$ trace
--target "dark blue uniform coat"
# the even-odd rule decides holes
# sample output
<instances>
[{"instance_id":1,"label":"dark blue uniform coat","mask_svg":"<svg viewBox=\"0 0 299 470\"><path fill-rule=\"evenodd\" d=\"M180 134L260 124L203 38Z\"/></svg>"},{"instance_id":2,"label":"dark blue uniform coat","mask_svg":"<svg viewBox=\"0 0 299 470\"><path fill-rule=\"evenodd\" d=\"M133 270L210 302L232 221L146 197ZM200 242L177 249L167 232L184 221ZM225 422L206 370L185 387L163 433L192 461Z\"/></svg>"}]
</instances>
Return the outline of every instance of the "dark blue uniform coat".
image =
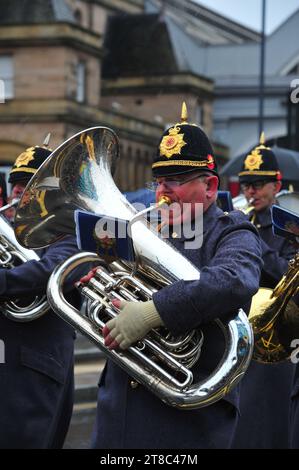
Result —
<instances>
[{"instance_id":1,"label":"dark blue uniform coat","mask_svg":"<svg viewBox=\"0 0 299 470\"><path fill-rule=\"evenodd\" d=\"M287 448L289 440L289 424L290 402L294 370L294 366L289 362L274 364L262 364L252 361L246 374L241 383L241 399L240 403L241 417L239 421L233 447L238 448ZM261 278L261 286L274 288L287 269L289 260L294 257L294 248L288 240L274 235L272 229L271 213L268 209L256 215L254 223L257 228L262 239L262 255L264 263Z\"/></svg>"},{"instance_id":2,"label":"dark blue uniform coat","mask_svg":"<svg viewBox=\"0 0 299 470\"><path fill-rule=\"evenodd\" d=\"M31 322L18 323L7 318L0 312L0 339L4 342L5 356L5 363L0 364L0 448L58 448L62 447L71 416L73 400L73 352L74 330L51 311L40 318ZM78 251L75 239L70 236L61 241L56 243L39 253L40 261L29 261L10 270L6 269L0 269L0 300L7 300L41 294L45 294L48 280L55 266ZM66 290L71 289L73 282L72 278ZM73 291L69 295L73 297L79 295Z\"/></svg>"},{"instance_id":3,"label":"dark blue uniform coat","mask_svg":"<svg viewBox=\"0 0 299 470\"><path fill-rule=\"evenodd\" d=\"M291 425L290 440L290 444L291 448L295 449L299 449L299 366L297 363L293 386L291 400ZM297 360L299 355L297 352Z\"/></svg>"},{"instance_id":4,"label":"dark blue uniform coat","mask_svg":"<svg viewBox=\"0 0 299 470\"><path fill-rule=\"evenodd\" d=\"M154 303L168 329L176 335L201 326L205 339L202 355L193 372L198 379L205 377L213 370L223 352L224 338L212 320L218 317L227 319L241 307L248 310L252 295L257 291L259 282L261 263L260 241L254 228L240 212L233 212L226 215L213 204L204 215L203 228L203 246L199 249L193 250L184 248L185 238L171 238L173 245L197 266L202 273L199 281L179 281L168 287L162 289L153 296ZM239 393L238 386L224 399L204 409L183 411L168 406L140 385L134 387L129 376L109 360L100 380L96 427L93 438L93 447L109 449L116 448L178 448L229 448L238 418Z\"/></svg>"},{"instance_id":5,"label":"dark blue uniform coat","mask_svg":"<svg viewBox=\"0 0 299 470\"><path fill-rule=\"evenodd\" d=\"M290 442L291 448L295 449L299 449L299 366L298 362L297 362L292 392L291 409L291 431ZM299 293L294 298L295 303L299 308ZM296 345L296 349L295 360L298 361L299 357L298 345ZM296 339L299 340L298 336Z\"/></svg>"}]
</instances>

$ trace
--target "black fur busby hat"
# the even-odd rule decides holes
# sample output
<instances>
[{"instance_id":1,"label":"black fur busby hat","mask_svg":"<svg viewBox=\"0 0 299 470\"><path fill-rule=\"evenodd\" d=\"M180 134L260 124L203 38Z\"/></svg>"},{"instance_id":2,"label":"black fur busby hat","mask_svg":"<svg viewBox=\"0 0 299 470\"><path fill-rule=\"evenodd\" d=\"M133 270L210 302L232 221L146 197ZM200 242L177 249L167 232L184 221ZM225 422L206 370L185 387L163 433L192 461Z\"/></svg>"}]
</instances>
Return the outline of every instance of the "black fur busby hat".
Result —
<instances>
[{"instance_id":1,"label":"black fur busby hat","mask_svg":"<svg viewBox=\"0 0 299 470\"><path fill-rule=\"evenodd\" d=\"M45 142L43 146L37 146L28 148L18 156L10 172L8 181L12 184L22 181L28 182L52 151L51 149L47 148Z\"/></svg>"},{"instance_id":2,"label":"black fur busby hat","mask_svg":"<svg viewBox=\"0 0 299 470\"><path fill-rule=\"evenodd\" d=\"M201 128L194 124L187 123L187 113L186 104L183 102L181 121L168 129L164 132L160 140L157 151L152 166L152 172L154 177L160 177L177 175L199 170L212 172L219 178L217 170L217 166L211 144L207 136Z\"/></svg>"},{"instance_id":3,"label":"black fur busby hat","mask_svg":"<svg viewBox=\"0 0 299 470\"><path fill-rule=\"evenodd\" d=\"M265 138L263 132L260 139L260 144L251 151L245 158L243 162L241 170L239 174L239 179L240 183L250 182L259 181L257 180L279 181L282 179L282 175L280 171L276 157L274 153L271 148L265 146Z\"/></svg>"}]
</instances>

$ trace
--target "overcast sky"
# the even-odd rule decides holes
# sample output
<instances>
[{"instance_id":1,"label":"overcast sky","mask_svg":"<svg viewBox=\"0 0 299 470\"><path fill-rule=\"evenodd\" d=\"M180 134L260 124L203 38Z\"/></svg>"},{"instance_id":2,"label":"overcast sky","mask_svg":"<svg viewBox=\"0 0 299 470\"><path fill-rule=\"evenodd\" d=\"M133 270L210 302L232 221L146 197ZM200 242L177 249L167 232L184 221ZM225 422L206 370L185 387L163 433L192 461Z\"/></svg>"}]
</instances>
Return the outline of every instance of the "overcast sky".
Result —
<instances>
[{"instance_id":1,"label":"overcast sky","mask_svg":"<svg viewBox=\"0 0 299 470\"><path fill-rule=\"evenodd\" d=\"M261 22L262 0L194 0L199 3L220 13L230 18L256 30L261 30ZM266 29L267 33L270 33L295 11L299 8L299 0L267 0L267 16Z\"/></svg>"}]
</instances>

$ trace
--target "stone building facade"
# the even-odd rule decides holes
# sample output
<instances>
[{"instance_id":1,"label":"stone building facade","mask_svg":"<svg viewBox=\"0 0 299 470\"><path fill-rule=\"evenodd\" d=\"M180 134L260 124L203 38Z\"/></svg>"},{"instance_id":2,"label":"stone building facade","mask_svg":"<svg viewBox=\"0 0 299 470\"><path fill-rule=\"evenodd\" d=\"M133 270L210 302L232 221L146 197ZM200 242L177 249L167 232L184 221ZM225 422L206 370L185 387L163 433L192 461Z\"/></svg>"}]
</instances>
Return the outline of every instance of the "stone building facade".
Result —
<instances>
[{"instance_id":1,"label":"stone building facade","mask_svg":"<svg viewBox=\"0 0 299 470\"><path fill-rule=\"evenodd\" d=\"M9 165L25 147L42 143L48 132L53 133L50 144L53 149L76 132L95 125L103 125L113 128L119 136L121 144L121 157L116 179L120 189L128 191L142 186L151 176L150 165L159 137L166 126L178 121L181 102L186 101L189 111L189 120L202 126L209 136L213 136L213 108L215 97L215 87L213 79L207 74L194 72L189 64L185 62L186 46L190 55L195 44L187 43L183 33L185 26L200 44L209 40L212 44L238 44L250 40L255 41L259 38L256 33L201 7L190 0L174 1L142 0L27 0L0 0L0 77L5 86L5 102L0 104L0 165ZM224 164L229 155L229 147L214 140L214 147L220 164Z\"/></svg>"}]
</instances>

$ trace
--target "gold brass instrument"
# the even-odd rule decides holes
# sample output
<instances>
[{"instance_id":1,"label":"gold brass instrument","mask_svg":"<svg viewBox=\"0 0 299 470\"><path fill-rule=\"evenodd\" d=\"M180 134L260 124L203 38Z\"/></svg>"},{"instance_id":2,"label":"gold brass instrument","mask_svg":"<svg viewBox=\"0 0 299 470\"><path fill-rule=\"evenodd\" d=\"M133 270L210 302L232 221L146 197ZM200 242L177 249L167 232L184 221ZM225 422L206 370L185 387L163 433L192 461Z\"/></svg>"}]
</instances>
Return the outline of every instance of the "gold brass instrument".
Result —
<instances>
[{"instance_id":1,"label":"gold brass instrument","mask_svg":"<svg viewBox=\"0 0 299 470\"><path fill-rule=\"evenodd\" d=\"M299 308L291 301L292 297L299 292L299 253L297 253L294 259L290 261L287 272L274 289L261 288L253 298L249 318L253 329L255 340L255 345L253 355L253 359L259 362L265 363L280 362L290 358L291 354L291 342L293 338L298 337L299 329Z\"/></svg>"},{"instance_id":2,"label":"gold brass instrument","mask_svg":"<svg viewBox=\"0 0 299 470\"><path fill-rule=\"evenodd\" d=\"M299 253L297 253L294 259L289 262L288 269L286 273L277 285L274 290L266 288L260 288L257 294L253 297L251 308L249 315L249 320L253 328L255 342L253 354L253 359L262 363L270 363L281 362L290 358L292 353L291 344L293 339L299 337L299 308L291 299L299 292ZM291 191L284 190L277 194L276 199L277 204L283 208L299 214L299 193Z\"/></svg>"},{"instance_id":3,"label":"gold brass instrument","mask_svg":"<svg viewBox=\"0 0 299 470\"><path fill-rule=\"evenodd\" d=\"M104 127L95 127L83 131L70 138L55 150L34 176L26 189L16 214L16 234L20 243L28 247L40 247L50 244L65 234L74 232L74 210L78 208L94 213L128 220L136 258L134 263L118 259L109 264L93 253L81 253L75 255L54 270L48 285L48 300L52 308L64 319L92 341L113 361L167 404L182 409L200 408L216 402L229 392L241 379L249 364L253 345L251 328L244 312L240 309L231 320L225 323L217 318L216 323L224 335L226 344L222 359L211 375L200 382L195 382L191 368L198 361L203 340L201 330L195 330L180 338L173 338L166 329L153 330L139 343L122 352L110 350L104 345L102 329L108 319L119 313L111 302L112 298L139 301L150 299L155 291L178 280L195 280L200 278L199 270L151 227L118 190L112 178L119 154L118 138L112 130ZM86 262L100 264L95 277L79 288L88 301L87 313L83 314L67 302L63 294L64 279L73 269Z\"/></svg>"},{"instance_id":4,"label":"gold brass instrument","mask_svg":"<svg viewBox=\"0 0 299 470\"><path fill-rule=\"evenodd\" d=\"M11 207L15 206L19 200L15 200L0 209L0 268L10 269L31 260L39 260L38 256L33 250L29 250L20 245L17 241L13 229L3 215L1 214ZM0 311L9 319L19 322L25 322L35 320L47 312L49 308L46 295L42 296L37 296L28 303L17 299L13 301L5 301L0 304Z\"/></svg>"}]
</instances>

